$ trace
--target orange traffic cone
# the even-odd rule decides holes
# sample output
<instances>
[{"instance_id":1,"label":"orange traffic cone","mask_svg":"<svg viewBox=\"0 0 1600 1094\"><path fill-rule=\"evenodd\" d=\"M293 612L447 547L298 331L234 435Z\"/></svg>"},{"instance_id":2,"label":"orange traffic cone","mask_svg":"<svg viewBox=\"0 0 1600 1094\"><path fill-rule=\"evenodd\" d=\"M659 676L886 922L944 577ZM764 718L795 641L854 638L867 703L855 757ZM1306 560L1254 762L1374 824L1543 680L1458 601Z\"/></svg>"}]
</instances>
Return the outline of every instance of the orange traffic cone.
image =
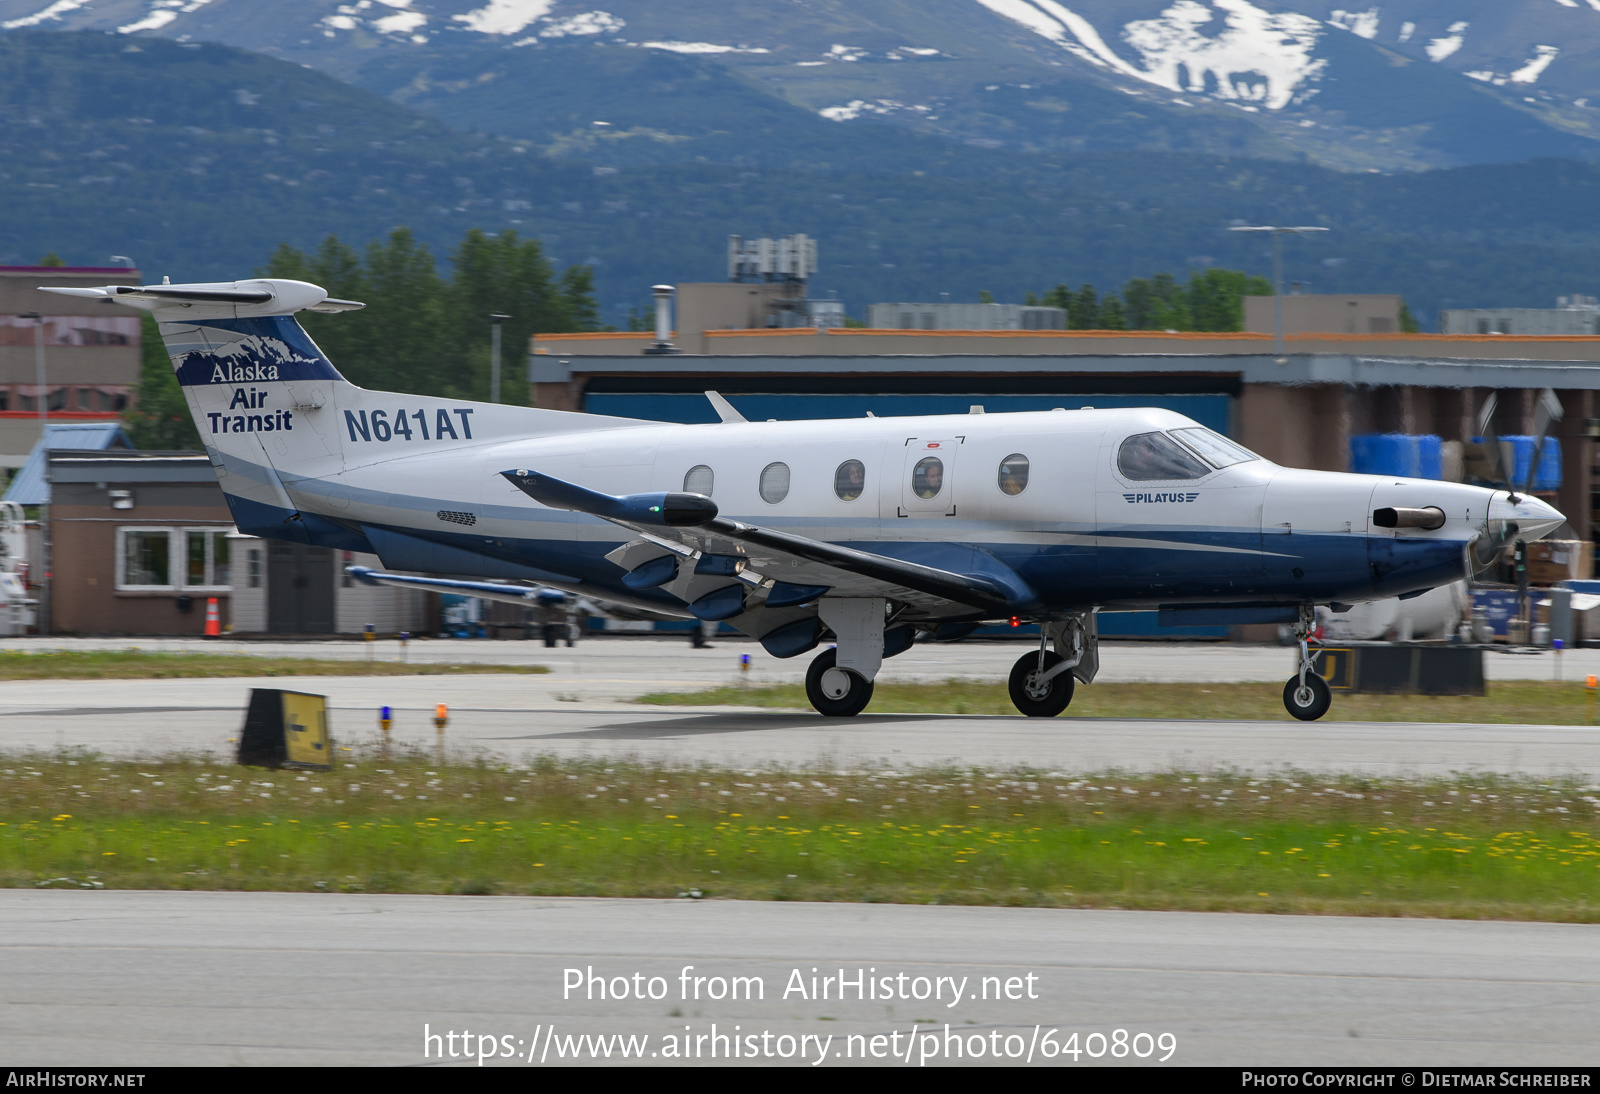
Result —
<instances>
[{"instance_id":1,"label":"orange traffic cone","mask_svg":"<svg viewBox=\"0 0 1600 1094\"><path fill-rule=\"evenodd\" d=\"M207 604L204 633L204 638L220 638L221 631L220 626L220 618L218 601L217 597L208 597Z\"/></svg>"}]
</instances>

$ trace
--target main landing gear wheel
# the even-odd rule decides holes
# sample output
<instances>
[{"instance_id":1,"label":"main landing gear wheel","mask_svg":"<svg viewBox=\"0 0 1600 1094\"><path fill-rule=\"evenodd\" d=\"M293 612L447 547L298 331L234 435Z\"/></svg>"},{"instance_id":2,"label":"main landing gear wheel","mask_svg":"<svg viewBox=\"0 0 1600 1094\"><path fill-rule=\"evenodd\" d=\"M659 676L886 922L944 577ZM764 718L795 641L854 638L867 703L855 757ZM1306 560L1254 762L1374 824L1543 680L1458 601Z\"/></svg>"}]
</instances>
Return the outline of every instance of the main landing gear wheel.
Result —
<instances>
[{"instance_id":1,"label":"main landing gear wheel","mask_svg":"<svg viewBox=\"0 0 1600 1094\"><path fill-rule=\"evenodd\" d=\"M874 684L852 670L836 668L837 650L829 649L819 654L808 668L805 687L808 700L821 715L832 717L852 717L860 713L870 702L874 689Z\"/></svg>"},{"instance_id":2,"label":"main landing gear wheel","mask_svg":"<svg viewBox=\"0 0 1600 1094\"><path fill-rule=\"evenodd\" d=\"M1332 698L1329 684L1315 672L1315 661L1320 651L1313 652L1311 648L1315 632L1315 608L1309 604L1299 605L1298 620L1294 628L1298 651L1299 670L1284 686L1283 699L1286 709L1294 718L1304 721L1314 721L1325 715L1331 707Z\"/></svg>"},{"instance_id":3,"label":"main landing gear wheel","mask_svg":"<svg viewBox=\"0 0 1600 1094\"><path fill-rule=\"evenodd\" d=\"M1063 671L1044 681L1040 679L1064 659L1053 651L1044 651L1042 660L1039 651L1031 651L1018 659L1009 674L1008 689L1012 702L1021 713L1030 717L1054 717L1062 713L1069 705L1074 695L1075 683L1071 670Z\"/></svg>"},{"instance_id":4,"label":"main landing gear wheel","mask_svg":"<svg viewBox=\"0 0 1600 1094\"><path fill-rule=\"evenodd\" d=\"M1291 677L1284 686L1283 697L1284 704L1291 716L1303 721L1314 721L1325 715L1331 707L1332 698L1330 686L1323 678L1313 673L1307 672L1303 684L1299 676Z\"/></svg>"}]
</instances>

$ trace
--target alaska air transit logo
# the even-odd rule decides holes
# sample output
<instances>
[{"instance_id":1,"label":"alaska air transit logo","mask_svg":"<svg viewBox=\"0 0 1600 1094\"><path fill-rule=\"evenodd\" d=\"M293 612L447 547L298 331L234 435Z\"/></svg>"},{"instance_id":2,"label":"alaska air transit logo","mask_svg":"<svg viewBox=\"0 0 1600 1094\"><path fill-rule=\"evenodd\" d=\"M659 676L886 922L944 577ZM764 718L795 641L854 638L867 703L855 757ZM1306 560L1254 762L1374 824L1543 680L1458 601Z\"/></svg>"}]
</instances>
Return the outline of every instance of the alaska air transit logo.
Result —
<instances>
[{"instance_id":1,"label":"alaska air transit logo","mask_svg":"<svg viewBox=\"0 0 1600 1094\"><path fill-rule=\"evenodd\" d=\"M173 356L180 385L191 386L337 378L336 372L299 325L286 317L277 316L237 320L212 320L171 337Z\"/></svg>"},{"instance_id":2,"label":"alaska air transit logo","mask_svg":"<svg viewBox=\"0 0 1600 1094\"><path fill-rule=\"evenodd\" d=\"M1124 500L1130 504L1147 503L1185 503L1194 502L1199 496L1199 492L1187 492L1183 493L1123 493Z\"/></svg>"}]
</instances>

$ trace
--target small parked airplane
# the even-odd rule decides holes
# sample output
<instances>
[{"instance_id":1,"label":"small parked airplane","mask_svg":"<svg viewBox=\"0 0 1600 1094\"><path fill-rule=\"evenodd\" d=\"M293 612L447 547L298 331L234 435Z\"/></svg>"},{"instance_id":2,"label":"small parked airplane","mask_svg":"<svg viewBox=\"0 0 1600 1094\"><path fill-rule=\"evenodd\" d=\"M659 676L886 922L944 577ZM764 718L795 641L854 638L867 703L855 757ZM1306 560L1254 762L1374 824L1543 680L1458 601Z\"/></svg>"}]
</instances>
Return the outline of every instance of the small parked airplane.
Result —
<instances>
[{"instance_id":1,"label":"small parked airplane","mask_svg":"<svg viewBox=\"0 0 1600 1094\"><path fill-rule=\"evenodd\" d=\"M377 554L386 568L447 577L354 570L363 581L415 585L526 604L535 591L503 581L539 583L651 612L727 622L782 659L834 642L809 664L806 695L823 715L854 716L867 705L882 661L910 648L917 633L953 638L988 620L1040 623L1041 642L1011 669L1010 698L1026 716L1057 716L1098 670L1097 611L1156 609L1167 624L1293 622L1299 639L1299 669L1284 687L1285 708L1300 720L1323 716L1332 694L1315 671L1314 608L1422 593L1486 567L1510 540L1543 537L1564 521L1550 505L1507 489L1281 468L1176 412L1141 408L750 423L713 391L720 424L684 425L365 390L346 381L293 317L297 311L340 312L361 307L298 280L256 279L228 283L44 290L143 308L154 314L240 531L255 535Z\"/></svg>"}]
</instances>

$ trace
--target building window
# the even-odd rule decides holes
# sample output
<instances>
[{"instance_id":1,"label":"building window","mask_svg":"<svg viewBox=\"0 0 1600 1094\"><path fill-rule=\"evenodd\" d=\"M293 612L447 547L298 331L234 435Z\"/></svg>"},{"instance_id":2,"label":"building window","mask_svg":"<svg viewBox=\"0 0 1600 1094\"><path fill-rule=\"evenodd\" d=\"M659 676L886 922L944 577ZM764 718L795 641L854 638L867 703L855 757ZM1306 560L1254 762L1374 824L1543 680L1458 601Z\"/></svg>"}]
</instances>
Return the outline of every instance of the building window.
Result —
<instances>
[{"instance_id":1,"label":"building window","mask_svg":"<svg viewBox=\"0 0 1600 1094\"><path fill-rule=\"evenodd\" d=\"M161 590L173 588L172 571L172 529L120 528L118 532L117 576L116 585L119 590Z\"/></svg>"},{"instance_id":2,"label":"building window","mask_svg":"<svg viewBox=\"0 0 1600 1094\"><path fill-rule=\"evenodd\" d=\"M258 547L248 550L248 583L250 588L260 588L262 584L262 552Z\"/></svg>"},{"instance_id":3,"label":"building window","mask_svg":"<svg viewBox=\"0 0 1600 1094\"><path fill-rule=\"evenodd\" d=\"M684 492L700 494L708 497L712 496L714 481L714 473L708 465L697 465L689 470L685 476L683 488Z\"/></svg>"},{"instance_id":4,"label":"building window","mask_svg":"<svg viewBox=\"0 0 1600 1094\"><path fill-rule=\"evenodd\" d=\"M864 464L858 460L848 460L837 467L834 487L837 498L846 501L853 501L860 497L864 489Z\"/></svg>"},{"instance_id":5,"label":"building window","mask_svg":"<svg viewBox=\"0 0 1600 1094\"><path fill-rule=\"evenodd\" d=\"M186 542L186 563L183 586L192 589L225 589L231 587L230 563L230 544L227 531L190 529L183 532Z\"/></svg>"},{"instance_id":6,"label":"building window","mask_svg":"<svg viewBox=\"0 0 1600 1094\"><path fill-rule=\"evenodd\" d=\"M790 488L790 469L785 463L775 462L766 466L761 473L759 483L759 490L761 498L770 504L781 503L786 497Z\"/></svg>"},{"instance_id":7,"label":"building window","mask_svg":"<svg viewBox=\"0 0 1600 1094\"><path fill-rule=\"evenodd\" d=\"M126 527L117 529L118 540L116 587L126 591L165 591L170 590L225 591L231 588L231 545L226 530Z\"/></svg>"},{"instance_id":8,"label":"building window","mask_svg":"<svg viewBox=\"0 0 1600 1094\"><path fill-rule=\"evenodd\" d=\"M999 466L998 486L1005 495L1016 496L1023 492L1026 488L1029 476L1029 460L1024 454L1016 453L1006 457Z\"/></svg>"},{"instance_id":9,"label":"building window","mask_svg":"<svg viewBox=\"0 0 1600 1094\"><path fill-rule=\"evenodd\" d=\"M49 388L46 401L47 405L46 409L51 412L58 412L66 409L69 391L66 387ZM39 408L38 385L23 386L22 392L19 396L20 409L25 412L36 413Z\"/></svg>"}]
</instances>

